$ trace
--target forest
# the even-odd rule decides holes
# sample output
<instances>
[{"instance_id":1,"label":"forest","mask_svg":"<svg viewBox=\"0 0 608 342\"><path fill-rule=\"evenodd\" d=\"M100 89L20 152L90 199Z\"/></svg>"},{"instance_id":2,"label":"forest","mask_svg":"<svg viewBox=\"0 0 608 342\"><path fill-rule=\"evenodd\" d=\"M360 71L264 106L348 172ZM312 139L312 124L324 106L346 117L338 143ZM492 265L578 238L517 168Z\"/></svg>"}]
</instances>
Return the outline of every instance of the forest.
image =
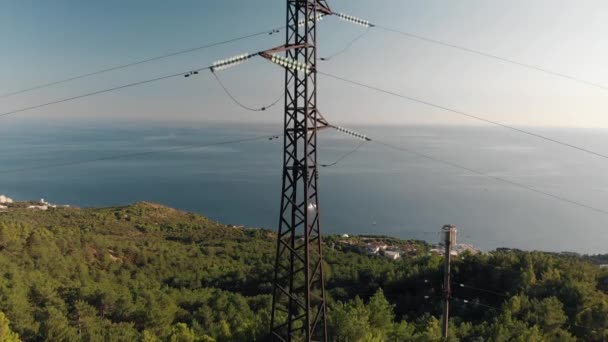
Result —
<instances>
[{"instance_id":1,"label":"forest","mask_svg":"<svg viewBox=\"0 0 608 342\"><path fill-rule=\"evenodd\" d=\"M15 206L0 212L0 341L264 341L268 340L275 241L275 234L272 230L226 226L198 215L150 203L139 203L122 207L81 209L63 208L35 211ZM608 336L608 272L597 265L606 257L500 249L489 253L461 255L453 261L453 293L449 341L604 341ZM339 242L341 237L329 235L324 242L326 285L328 292L328 330L331 341L440 341L442 274L442 256L429 253L430 246L420 241L391 240L417 245L416 252L397 260L367 254Z\"/></svg>"}]
</instances>

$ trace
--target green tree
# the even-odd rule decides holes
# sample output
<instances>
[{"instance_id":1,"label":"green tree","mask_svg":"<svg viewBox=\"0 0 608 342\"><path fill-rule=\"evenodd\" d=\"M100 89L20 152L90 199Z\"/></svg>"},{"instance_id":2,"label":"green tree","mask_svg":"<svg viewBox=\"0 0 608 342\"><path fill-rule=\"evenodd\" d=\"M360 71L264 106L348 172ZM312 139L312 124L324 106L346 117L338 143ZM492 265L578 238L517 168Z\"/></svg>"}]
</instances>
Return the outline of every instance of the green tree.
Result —
<instances>
[{"instance_id":1,"label":"green tree","mask_svg":"<svg viewBox=\"0 0 608 342\"><path fill-rule=\"evenodd\" d=\"M351 342L362 341L370 332L369 313L363 301L358 297L352 302L346 303L338 303L331 308L328 319L328 332L333 341L340 342Z\"/></svg>"},{"instance_id":2,"label":"green tree","mask_svg":"<svg viewBox=\"0 0 608 342\"><path fill-rule=\"evenodd\" d=\"M393 324L394 318L394 314L393 310L394 306L389 303L384 296L384 292L380 288L370 300L367 308L369 313L369 322L372 329L377 331L380 335L384 336L391 328Z\"/></svg>"},{"instance_id":3,"label":"green tree","mask_svg":"<svg viewBox=\"0 0 608 342\"><path fill-rule=\"evenodd\" d=\"M3 312L0 311L0 341L7 342L16 342L20 341L19 336L19 335L13 332L10 328L10 323L8 319Z\"/></svg>"},{"instance_id":4,"label":"green tree","mask_svg":"<svg viewBox=\"0 0 608 342\"><path fill-rule=\"evenodd\" d=\"M532 300L530 303L530 309L526 316L527 320L528 321L538 326L544 331L547 332L555 331L566 322L567 318L564 312L562 303L555 297L551 297L540 300Z\"/></svg>"},{"instance_id":5,"label":"green tree","mask_svg":"<svg viewBox=\"0 0 608 342\"><path fill-rule=\"evenodd\" d=\"M197 339L194 333L185 323L178 323L172 327L171 333L169 338L170 342L193 342Z\"/></svg>"},{"instance_id":6,"label":"green tree","mask_svg":"<svg viewBox=\"0 0 608 342\"><path fill-rule=\"evenodd\" d=\"M42 322L41 333L42 337L47 341L68 342L78 340L78 332L75 328L70 326L67 318L64 313L53 307L46 308L45 320Z\"/></svg>"}]
</instances>

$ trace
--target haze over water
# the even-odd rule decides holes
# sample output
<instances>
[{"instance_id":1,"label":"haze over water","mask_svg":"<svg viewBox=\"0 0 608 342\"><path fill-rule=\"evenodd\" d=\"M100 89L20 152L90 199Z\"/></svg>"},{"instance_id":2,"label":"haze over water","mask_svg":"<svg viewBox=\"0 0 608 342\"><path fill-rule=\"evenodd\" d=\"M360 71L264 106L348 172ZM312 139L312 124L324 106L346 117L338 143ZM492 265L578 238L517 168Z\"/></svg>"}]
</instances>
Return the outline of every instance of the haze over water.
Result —
<instances>
[{"instance_id":1,"label":"haze over water","mask_svg":"<svg viewBox=\"0 0 608 342\"><path fill-rule=\"evenodd\" d=\"M23 123L0 125L0 192L17 200L46 199L54 203L81 206L110 206L142 201L152 201L202 214L225 223L275 229L278 219L282 163L281 140L266 140L145 155L129 158L103 160L85 164L10 172L6 170L26 169L125 154L169 149L181 146L219 142L268 134L279 134L282 128L273 125L193 124L101 125L97 123L61 125ZM456 224L460 230L459 240L487 250L502 246L526 249L596 253L608 253L607 215L596 212L432 161L367 142L361 149L333 167L321 169L320 186L321 222L325 233L379 234L437 242L439 228L446 223ZM474 169L608 211L608 161L544 141L496 128L451 126L354 127L372 137ZM608 154L608 130L527 128L545 135ZM324 131L320 133L320 163L331 163L360 142L336 132Z\"/></svg>"}]
</instances>

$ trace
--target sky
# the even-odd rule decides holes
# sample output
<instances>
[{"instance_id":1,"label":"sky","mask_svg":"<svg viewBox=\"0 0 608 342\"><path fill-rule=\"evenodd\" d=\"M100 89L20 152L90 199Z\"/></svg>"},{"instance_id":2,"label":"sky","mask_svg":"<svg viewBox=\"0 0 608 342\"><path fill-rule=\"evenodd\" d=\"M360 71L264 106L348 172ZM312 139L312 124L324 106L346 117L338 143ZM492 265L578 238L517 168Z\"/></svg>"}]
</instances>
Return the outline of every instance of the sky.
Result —
<instances>
[{"instance_id":1,"label":"sky","mask_svg":"<svg viewBox=\"0 0 608 342\"><path fill-rule=\"evenodd\" d=\"M114 0L96 1L62 0L51 1L1 0L0 5L0 94L147 58L277 27L284 24L285 2L276 0L168 1L142 0ZM526 126L546 126L608 128L608 91L461 51L374 29L359 40L347 51L328 62L319 62L319 70L508 124ZM389 27L471 48L608 86L608 1L524 0L502 1L472 0L366 0L334 0L329 2L334 11L347 13ZM193 78L177 78L34 110L3 118L3 124L22 120L53 121L71 120L119 121L282 122L281 105L261 113L248 112L234 106L208 72ZM283 44L284 35L263 36L104 74L7 98L0 98L0 113L114 86L206 66L216 60L247 52L253 52ZM434 124L471 125L477 122L431 107L352 86L324 76L319 76L318 106L328 119L339 124ZM244 64L221 72L220 76L234 95L249 106L264 106L282 94L282 72L277 66L260 59L254 59ZM340 50L365 29L330 17L319 23L319 56L326 56Z\"/></svg>"}]
</instances>

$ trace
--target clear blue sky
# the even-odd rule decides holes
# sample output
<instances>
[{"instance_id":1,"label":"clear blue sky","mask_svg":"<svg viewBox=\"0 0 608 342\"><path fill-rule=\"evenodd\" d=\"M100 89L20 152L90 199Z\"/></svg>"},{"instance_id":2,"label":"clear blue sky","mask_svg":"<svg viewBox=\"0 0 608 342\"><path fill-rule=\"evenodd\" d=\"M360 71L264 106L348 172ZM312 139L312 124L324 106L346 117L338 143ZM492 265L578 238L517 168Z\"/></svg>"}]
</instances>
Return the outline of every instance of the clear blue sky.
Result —
<instances>
[{"instance_id":1,"label":"clear blue sky","mask_svg":"<svg viewBox=\"0 0 608 342\"><path fill-rule=\"evenodd\" d=\"M7 92L144 58L255 32L284 24L285 3L279 0L165 1L140 0L72 1L3 0L0 4L0 93ZM608 92L477 56L375 30L359 41L346 53L319 67L323 70L510 124L546 126L608 127ZM335 0L330 2L334 10L347 13L389 26L577 76L590 81L608 85L608 3L604 1L527 0L505 1L465 0L459 1L441 0ZM280 107L264 113L243 112L231 103L207 73L193 79L176 79L27 112L4 120L36 119L47 120L74 118L101 120L259 121L281 122ZM320 76L319 106L327 116L338 122L471 124L475 123L438 110L360 89ZM0 112L112 86L206 65L217 59L248 51L255 51L281 43L281 36L266 36L156 62L6 99L0 99ZM229 88L245 102L252 105L264 105L281 94L281 71L263 60L255 60L221 74ZM342 49L346 42L360 33L362 28L330 18L320 24L320 56Z\"/></svg>"}]
</instances>

